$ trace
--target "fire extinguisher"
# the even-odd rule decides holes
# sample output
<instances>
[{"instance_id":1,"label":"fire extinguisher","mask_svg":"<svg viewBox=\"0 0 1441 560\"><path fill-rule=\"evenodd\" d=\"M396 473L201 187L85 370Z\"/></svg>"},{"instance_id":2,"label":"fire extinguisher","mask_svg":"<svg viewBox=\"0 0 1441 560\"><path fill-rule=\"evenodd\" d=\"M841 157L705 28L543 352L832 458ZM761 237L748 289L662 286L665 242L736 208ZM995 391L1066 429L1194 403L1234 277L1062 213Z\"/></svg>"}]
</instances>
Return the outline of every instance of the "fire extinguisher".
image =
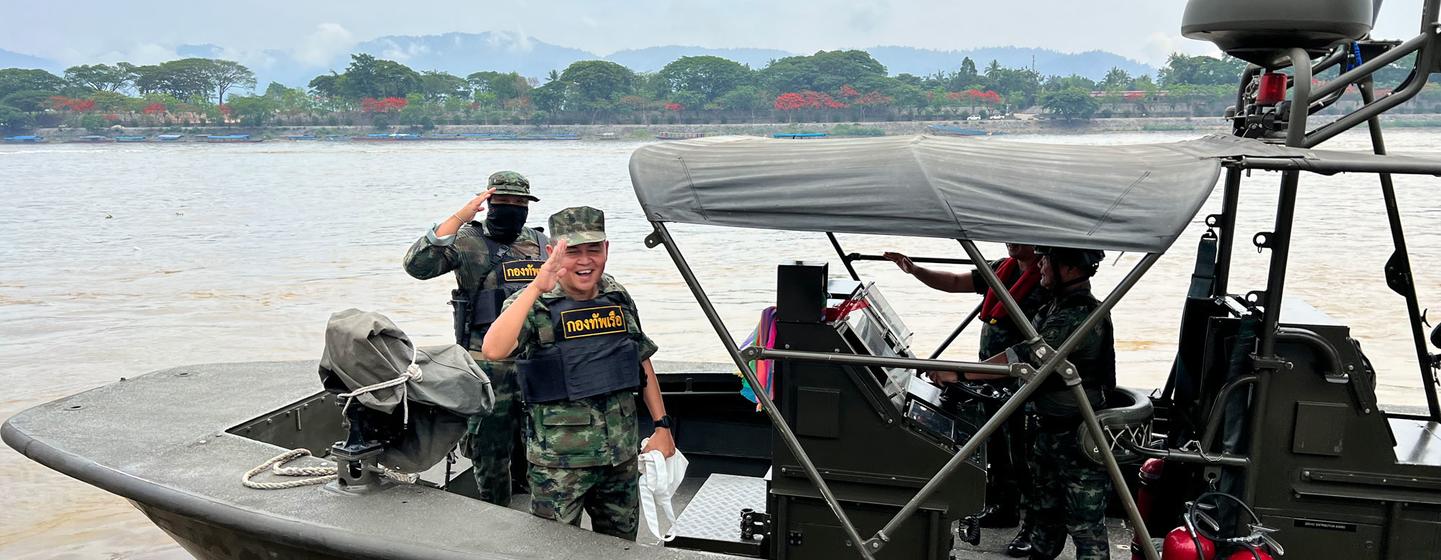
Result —
<instances>
[{"instance_id":1,"label":"fire extinguisher","mask_svg":"<svg viewBox=\"0 0 1441 560\"><path fill-rule=\"evenodd\" d=\"M1215 560L1216 546L1214 542L1192 531L1186 525L1171 530L1164 539L1161 558L1165 560Z\"/></svg>"},{"instance_id":2,"label":"fire extinguisher","mask_svg":"<svg viewBox=\"0 0 1441 560\"><path fill-rule=\"evenodd\" d=\"M1243 547L1238 549L1228 556L1225 560L1274 560L1274 558L1268 551L1266 547Z\"/></svg>"},{"instance_id":3,"label":"fire extinguisher","mask_svg":"<svg viewBox=\"0 0 1441 560\"><path fill-rule=\"evenodd\" d=\"M1138 512L1143 522L1148 522L1151 516L1157 488L1154 488L1162 476L1165 464L1163 460L1158 458L1150 458L1143 463L1138 472L1138 487L1136 501ZM1132 547L1132 560L1143 560L1145 556L1140 552L1142 547L1150 543L1140 543L1138 534L1133 536ZM1169 534L1166 540L1170 540Z\"/></svg>"},{"instance_id":4,"label":"fire extinguisher","mask_svg":"<svg viewBox=\"0 0 1441 560\"><path fill-rule=\"evenodd\" d=\"M1261 524L1259 516L1245 503L1231 495L1219 492L1208 492L1187 504L1187 509L1183 516L1184 525L1173 530L1168 534L1163 544L1162 560L1217 560L1217 553L1226 554L1224 560L1271 560L1284 555L1284 548L1269 535L1276 531ZM1218 509L1214 502L1224 498L1232 501L1250 516L1251 520L1247 525L1250 530L1249 534L1231 537L1220 536L1221 526L1206 511Z\"/></svg>"}]
</instances>

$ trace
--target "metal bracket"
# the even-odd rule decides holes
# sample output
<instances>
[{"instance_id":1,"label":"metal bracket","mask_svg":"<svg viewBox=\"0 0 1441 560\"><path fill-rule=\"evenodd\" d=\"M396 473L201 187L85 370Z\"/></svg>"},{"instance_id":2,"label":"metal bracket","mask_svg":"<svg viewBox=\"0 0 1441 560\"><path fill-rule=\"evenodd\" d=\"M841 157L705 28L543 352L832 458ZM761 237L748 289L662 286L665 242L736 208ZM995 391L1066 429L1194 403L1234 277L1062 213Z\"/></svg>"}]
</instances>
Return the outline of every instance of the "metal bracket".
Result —
<instances>
[{"instance_id":1,"label":"metal bracket","mask_svg":"<svg viewBox=\"0 0 1441 560\"><path fill-rule=\"evenodd\" d=\"M664 242L663 238L659 234L659 232L654 231L644 238L644 243L647 248L654 248L663 244Z\"/></svg>"},{"instance_id":2,"label":"metal bracket","mask_svg":"<svg viewBox=\"0 0 1441 560\"><path fill-rule=\"evenodd\" d=\"M755 511L750 508L745 508L741 510L740 524L741 534L741 539L747 541L756 540L757 537L763 538L769 536L772 531L772 518L768 513Z\"/></svg>"},{"instance_id":3,"label":"metal bracket","mask_svg":"<svg viewBox=\"0 0 1441 560\"><path fill-rule=\"evenodd\" d=\"M1252 243L1257 249L1258 254L1264 249L1272 249L1274 246L1273 242L1274 232L1258 232L1253 236Z\"/></svg>"},{"instance_id":4,"label":"metal bracket","mask_svg":"<svg viewBox=\"0 0 1441 560\"><path fill-rule=\"evenodd\" d=\"M1256 369L1261 370L1277 371L1282 370L1290 370L1294 369L1294 363L1278 356L1268 356L1264 357L1256 354L1250 354L1250 358L1255 366Z\"/></svg>"},{"instance_id":5,"label":"metal bracket","mask_svg":"<svg viewBox=\"0 0 1441 560\"><path fill-rule=\"evenodd\" d=\"M1220 227L1223 216L1220 214L1210 214L1205 217L1204 222L1208 228L1215 228Z\"/></svg>"},{"instance_id":6,"label":"metal bracket","mask_svg":"<svg viewBox=\"0 0 1441 560\"><path fill-rule=\"evenodd\" d=\"M1022 362L1008 364L1010 368L1010 376L1020 379L1028 383L1034 379L1036 371L1030 364Z\"/></svg>"}]
</instances>

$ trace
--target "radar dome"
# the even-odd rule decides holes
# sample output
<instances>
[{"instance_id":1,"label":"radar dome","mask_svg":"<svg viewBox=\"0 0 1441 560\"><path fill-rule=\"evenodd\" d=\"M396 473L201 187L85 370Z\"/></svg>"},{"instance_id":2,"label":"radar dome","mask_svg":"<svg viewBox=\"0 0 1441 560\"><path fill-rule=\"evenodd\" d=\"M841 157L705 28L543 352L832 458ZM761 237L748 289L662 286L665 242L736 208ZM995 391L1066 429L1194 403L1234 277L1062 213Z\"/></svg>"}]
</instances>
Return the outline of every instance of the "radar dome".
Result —
<instances>
[{"instance_id":1,"label":"radar dome","mask_svg":"<svg viewBox=\"0 0 1441 560\"><path fill-rule=\"evenodd\" d=\"M1184 13L1181 31L1188 38L1212 42L1229 55L1270 69L1285 65L1288 49L1300 48L1315 56L1322 54L1336 44L1361 38L1371 30L1382 0L1189 0Z\"/></svg>"}]
</instances>

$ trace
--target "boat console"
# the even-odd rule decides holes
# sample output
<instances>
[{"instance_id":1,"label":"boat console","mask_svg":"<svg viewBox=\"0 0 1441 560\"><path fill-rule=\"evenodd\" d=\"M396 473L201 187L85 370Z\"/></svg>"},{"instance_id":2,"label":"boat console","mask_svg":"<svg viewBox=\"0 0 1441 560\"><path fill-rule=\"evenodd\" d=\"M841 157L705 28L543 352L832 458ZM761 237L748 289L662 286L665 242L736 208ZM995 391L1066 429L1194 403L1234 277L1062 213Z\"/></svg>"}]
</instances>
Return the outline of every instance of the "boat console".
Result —
<instances>
[{"instance_id":1,"label":"boat console","mask_svg":"<svg viewBox=\"0 0 1441 560\"><path fill-rule=\"evenodd\" d=\"M859 530L866 532L879 530L968 440L984 420L977 407L953 406L912 370L811 361L777 360L773 395L783 417ZM771 438L772 466L765 478L712 475L676 521L678 537L671 545L779 559L845 557L855 554L832 513L806 475L800 462L776 435ZM778 267L776 348L850 355L911 358L910 332L873 284L830 280L825 264L794 263ZM982 450L973 456L896 532L878 558L946 558L952 547L951 524L983 509L987 461ZM719 520L720 536L707 536L701 528L703 518ZM769 532L770 538L742 539L742 520L750 520L755 538Z\"/></svg>"}]
</instances>

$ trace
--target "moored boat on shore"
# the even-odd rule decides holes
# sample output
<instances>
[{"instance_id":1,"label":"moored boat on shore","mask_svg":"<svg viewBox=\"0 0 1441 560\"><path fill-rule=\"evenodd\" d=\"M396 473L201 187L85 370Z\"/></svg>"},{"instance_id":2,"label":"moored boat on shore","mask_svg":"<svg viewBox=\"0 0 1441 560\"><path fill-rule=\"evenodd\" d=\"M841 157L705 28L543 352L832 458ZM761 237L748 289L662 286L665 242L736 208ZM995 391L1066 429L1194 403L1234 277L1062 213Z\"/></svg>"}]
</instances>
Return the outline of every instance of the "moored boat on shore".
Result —
<instances>
[{"instance_id":1,"label":"moored boat on shore","mask_svg":"<svg viewBox=\"0 0 1441 560\"><path fill-rule=\"evenodd\" d=\"M34 144L43 143L46 141L44 137L35 135L20 135L16 136L11 136L0 138L0 141L9 144Z\"/></svg>"}]
</instances>

